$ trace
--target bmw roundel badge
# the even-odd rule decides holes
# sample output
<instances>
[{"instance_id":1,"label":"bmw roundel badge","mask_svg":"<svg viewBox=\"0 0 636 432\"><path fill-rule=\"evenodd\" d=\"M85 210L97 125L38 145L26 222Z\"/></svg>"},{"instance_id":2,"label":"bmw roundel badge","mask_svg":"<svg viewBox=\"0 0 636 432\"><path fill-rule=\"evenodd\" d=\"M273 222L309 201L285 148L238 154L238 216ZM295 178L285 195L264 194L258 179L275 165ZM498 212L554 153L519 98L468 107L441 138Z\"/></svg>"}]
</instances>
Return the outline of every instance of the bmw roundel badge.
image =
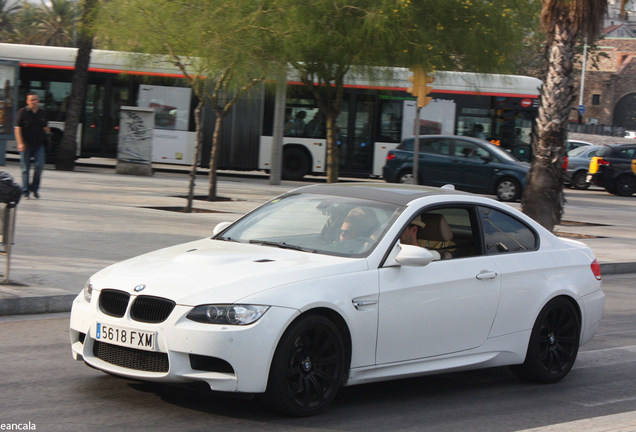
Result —
<instances>
[{"instance_id":1,"label":"bmw roundel badge","mask_svg":"<svg viewBox=\"0 0 636 432\"><path fill-rule=\"evenodd\" d=\"M135 293L136 292L139 292L145 289L146 287L146 285L144 284L140 284L138 285L134 288Z\"/></svg>"}]
</instances>

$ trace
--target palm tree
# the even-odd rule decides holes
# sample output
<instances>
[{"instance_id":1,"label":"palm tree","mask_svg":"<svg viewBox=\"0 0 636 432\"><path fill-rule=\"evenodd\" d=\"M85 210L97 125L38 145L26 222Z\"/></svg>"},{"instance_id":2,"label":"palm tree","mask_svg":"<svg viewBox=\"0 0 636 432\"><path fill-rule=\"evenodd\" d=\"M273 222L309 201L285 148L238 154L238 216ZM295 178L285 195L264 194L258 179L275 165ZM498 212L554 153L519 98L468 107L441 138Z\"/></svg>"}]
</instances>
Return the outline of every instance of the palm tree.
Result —
<instances>
[{"instance_id":1,"label":"palm tree","mask_svg":"<svg viewBox=\"0 0 636 432\"><path fill-rule=\"evenodd\" d=\"M545 54L547 65L543 86L540 90L540 106L532 141L533 153L532 165L528 177L528 183L521 202L522 211L551 231L562 219L564 201L562 176L563 172L562 167L566 151L564 143L566 136L570 111L576 96L573 87L573 69L575 61L577 37L585 36L591 41L597 36L600 24L607 7L607 0L542 0L541 24L546 33Z\"/></svg>"},{"instance_id":2,"label":"palm tree","mask_svg":"<svg viewBox=\"0 0 636 432\"><path fill-rule=\"evenodd\" d=\"M37 25L37 31L40 37L38 42L43 45L56 46L73 46L73 34L77 19L77 13L76 4L68 0L52 0L46 3L42 0L42 7L41 5L42 14L40 21Z\"/></svg>"},{"instance_id":3,"label":"palm tree","mask_svg":"<svg viewBox=\"0 0 636 432\"><path fill-rule=\"evenodd\" d=\"M20 9L20 5L9 0L0 0L0 32L4 33L9 30L12 26L13 19L15 15Z\"/></svg>"}]
</instances>

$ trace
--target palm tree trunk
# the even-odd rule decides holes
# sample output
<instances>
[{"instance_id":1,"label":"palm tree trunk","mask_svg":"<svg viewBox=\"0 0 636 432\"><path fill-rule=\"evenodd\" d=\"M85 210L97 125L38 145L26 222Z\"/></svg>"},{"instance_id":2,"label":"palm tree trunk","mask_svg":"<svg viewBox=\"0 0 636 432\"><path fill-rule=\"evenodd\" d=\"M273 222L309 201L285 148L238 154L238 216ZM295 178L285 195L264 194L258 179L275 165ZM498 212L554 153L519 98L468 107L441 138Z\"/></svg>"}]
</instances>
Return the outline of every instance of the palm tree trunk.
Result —
<instances>
[{"instance_id":1,"label":"palm tree trunk","mask_svg":"<svg viewBox=\"0 0 636 432\"><path fill-rule=\"evenodd\" d=\"M562 183L563 171L562 166L566 152L565 143L567 135L567 125L572 105L575 98L572 76L575 54L576 33L567 21L562 20L554 25L554 36L546 48L548 68L544 84L540 92L540 104L535 133L533 137L533 162L528 177L528 186L524 192L521 205L522 211L534 219L547 229L553 230L555 224L560 223L564 204L563 181Z\"/></svg>"},{"instance_id":2,"label":"palm tree trunk","mask_svg":"<svg viewBox=\"0 0 636 432\"><path fill-rule=\"evenodd\" d=\"M66 116L64 133L56 159L56 169L61 170L70 171L74 170L75 163L75 159L77 152L77 129L84 106L85 102L85 95L88 78L88 70L94 39L91 27L92 23L93 14L98 6L97 0L85 0L83 5L78 42L78 50L75 67L73 72L71 94Z\"/></svg>"},{"instance_id":3,"label":"palm tree trunk","mask_svg":"<svg viewBox=\"0 0 636 432\"><path fill-rule=\"evenodd\" d=\"M85 36L79 38L79 47L76 60L75 68L73 73L71 93L65 123L64 134L57 153L56 162L56 170L70 171L74 170L76 154L77 154L77 129L83 109L85 101L86 86L88 78L88 70L93 42L93 36Z\"/></svg>"}]
</instances>

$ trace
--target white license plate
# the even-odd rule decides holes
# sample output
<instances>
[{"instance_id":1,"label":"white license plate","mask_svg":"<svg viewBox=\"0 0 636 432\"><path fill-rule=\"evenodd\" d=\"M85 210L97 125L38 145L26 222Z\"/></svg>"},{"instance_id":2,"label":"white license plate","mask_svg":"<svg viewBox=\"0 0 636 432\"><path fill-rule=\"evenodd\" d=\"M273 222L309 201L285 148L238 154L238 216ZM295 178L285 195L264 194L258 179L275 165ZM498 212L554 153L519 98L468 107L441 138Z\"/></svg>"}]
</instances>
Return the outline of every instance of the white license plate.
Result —
<instances>
[{"instance_id":1,"label":"white license plate","mask_svg":"<svg viewBox=\"0 0 636 432\"><path fill-rule=\"evenodd\" d=\"M591 183L592 181L592 175L587 175L586 180L587 183Z\"/></svg>"},{"instance_id":2,"label":"white license plate","mask_svg":"<svg viewBox=\"0 0 636 432\"><path fill-rule=\"evenodd\" d=\"M152 351L155 350L156 338L156 332L143 331L117 326L111 326L110 324L96 323L96 339L111 344L133 348Z\"/></svg>"}]
</instances>

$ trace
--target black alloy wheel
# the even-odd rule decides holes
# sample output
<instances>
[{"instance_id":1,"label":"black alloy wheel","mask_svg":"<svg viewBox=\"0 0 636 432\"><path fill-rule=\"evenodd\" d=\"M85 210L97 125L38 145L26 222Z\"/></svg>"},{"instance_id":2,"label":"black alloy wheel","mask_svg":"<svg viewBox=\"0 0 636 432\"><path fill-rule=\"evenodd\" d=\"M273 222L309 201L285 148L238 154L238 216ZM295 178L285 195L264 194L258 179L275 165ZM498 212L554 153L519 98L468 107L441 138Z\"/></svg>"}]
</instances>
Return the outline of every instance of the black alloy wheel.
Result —
<instances>
[{"instance_id":1,"label":"black alloy wheel","mask_svg":"<svg viewBox=\"0 0 636 432\"><path fill-rule=\"evenodd\" d=\"M616 180L615 185L616 194L620 196L629 196L633 195L636 191L636 180L633 176L629 175L623 175Z\"/></svg>"},{"instance_id":2,"label":"black alloy wheel","mask_svg":"<svg viewBox=\"0 0 636 432\"><path fill-rule=\"evenodd\" d=\"M281 338L272 363L265 402L282 412L296 416L308 416L318 414L326 409L335 397L342 383L345 369L345 350L343 340L338 330L330 320L320 315L309 315L294 322Z\"/></svg>"},{"instance_id":3,"label":"black alloy wheel","mask_svg":"<svg viewBox=\"0 0 636 432\"><path fill-rule=\"evenodd\" d=\"M567 375L574 364L578 353L580 334L580 320L577 311L571 301L563 297L557 297L548 303L541 311L534 325L531 335L525 362L521 365L512 366L511 370L519 377L529 380L542 383L554 383L559 381Z\"/></svg>"}]
</instances>

